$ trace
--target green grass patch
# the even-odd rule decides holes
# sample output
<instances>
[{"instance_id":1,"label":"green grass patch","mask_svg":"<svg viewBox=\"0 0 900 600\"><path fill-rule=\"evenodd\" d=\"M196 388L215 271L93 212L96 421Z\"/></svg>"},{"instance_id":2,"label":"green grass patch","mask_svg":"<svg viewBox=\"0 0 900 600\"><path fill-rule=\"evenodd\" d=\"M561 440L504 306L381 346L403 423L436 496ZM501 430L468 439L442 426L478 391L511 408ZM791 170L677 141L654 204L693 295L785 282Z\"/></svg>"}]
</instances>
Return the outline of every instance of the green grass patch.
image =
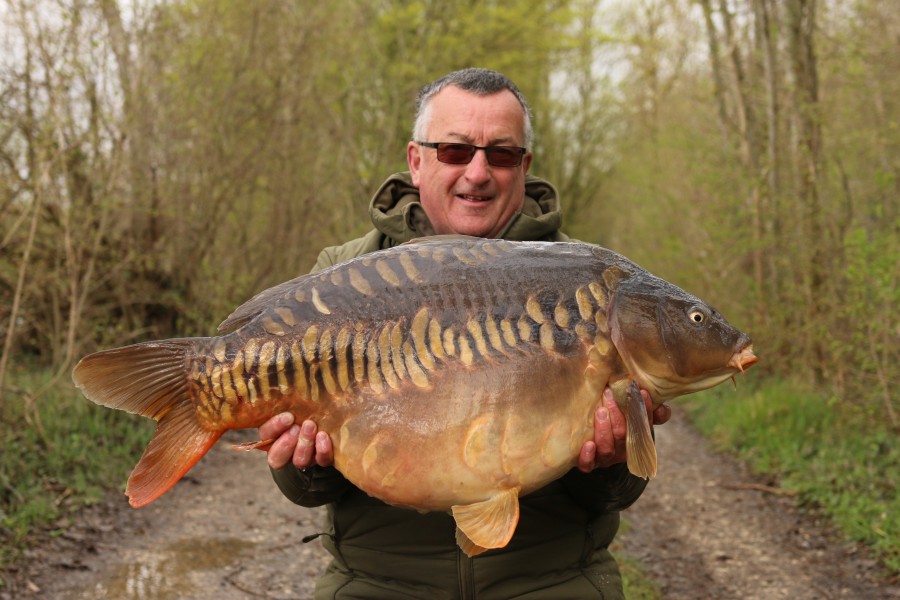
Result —
<instances>
[{"instance_id":1,"label":"green grass patch","mask_svg":"<svg viewBox=\"0 0 900 600\"><path fill-rule=\"evenodd\" d=\"M900 443L898 434L880 413L827 397L791 382L769 382L739 397L725 389L717 389L693 398L686 403L695 423L718 448L736 451L757 472L775 475L783 488L797 492L801 503L822 508L847 538L862 542L871 547L888 568L900 574Z\"/></svg>"},{"instance_id":2,"label":"green grass patch","mask_svg":"<svg viewBox=\"0 0 900 600\"><path fill-rule=\"evenodd\" d=\"M34 532L63 528L67 516L80 508L97 501L107 489L123 488L127 475L136 463L154 430L154 424L146 419L95 405L86 400L66 378L38 398L29 396L49 381L50 373L38 370L16 370L9 373L0 418L0 560L0 569L17 558Z\"/></svg>"},{"instance_id":3,"label":"green grass patch","mask_svg":"<svg viewBox=\"0 0 900 600\"><path fill-rule=\"evenodd\" d=\"M630 557L614 539L610 549L618 564L623 581L624 596L629 600L660 600L662 593L660 588L651 575L646 572L641 562ZM623 515L618 535L620 536L628 530L630 525L627 517Z\"/></svg>"}]
</instances>

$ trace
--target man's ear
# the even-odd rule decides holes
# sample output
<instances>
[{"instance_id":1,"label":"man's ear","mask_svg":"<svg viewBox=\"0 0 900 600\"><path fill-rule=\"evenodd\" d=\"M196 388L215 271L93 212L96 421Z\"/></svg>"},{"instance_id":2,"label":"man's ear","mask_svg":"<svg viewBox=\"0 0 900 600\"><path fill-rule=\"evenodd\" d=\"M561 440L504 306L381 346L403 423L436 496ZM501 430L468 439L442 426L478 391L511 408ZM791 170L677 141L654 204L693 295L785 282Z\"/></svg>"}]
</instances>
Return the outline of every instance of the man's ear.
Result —
<instances>
[{"instance_id":1,"label":"man's ear","mask_svg":"<svg viewBox=\"0 0 900 600\"><path fill-rule=\"evenodd\" d=\"M419 177L422 158L422 147L410 140L407 147L407 160L409 168L411 174L412 182L415 187L419 187L420 182Z\"/></svg>"},{"instance_id":2,"label":"man's ear","mask_svg":"<svg viewBox=\"0 0 900 600\"><path fill-rule=\"evenodd\" d=\"M529 168L533 158L533 154L531 152L527 152L523 157L523 161L524 173L528 173Z\"/></svg>"}]
</instances>

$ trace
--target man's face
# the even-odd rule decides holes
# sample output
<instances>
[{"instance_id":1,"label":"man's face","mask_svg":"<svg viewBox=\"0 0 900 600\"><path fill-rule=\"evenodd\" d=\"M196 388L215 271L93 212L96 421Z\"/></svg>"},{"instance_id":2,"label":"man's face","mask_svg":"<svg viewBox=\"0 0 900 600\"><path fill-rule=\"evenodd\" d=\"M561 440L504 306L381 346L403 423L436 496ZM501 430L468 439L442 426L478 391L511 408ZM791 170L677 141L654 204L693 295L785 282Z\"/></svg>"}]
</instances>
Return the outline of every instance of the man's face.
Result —
<instances>
[{"instance_id":1,"label":"man's face","mask_svg":"<svg viewBox=\"0 0 900 600\"><path fill-rule=\"evenodd\" d=\"M519 167L494 167L489 164L483 151L477 151L471 162L464 165L445 164L437 160L436 150L409 142L407 156L413 183L420 191L420 201L437 234L462 234L488 238L498 236L513 215L521 210L524 200L524 182L532 157L530 152L525 154ZM426 128L426 142L458 142L482 146L499 145L525 147L524 111L513 93L506 90L487 96L479 96L449 85L431 99L429 118Z\"/></svg>"}]
</instances>

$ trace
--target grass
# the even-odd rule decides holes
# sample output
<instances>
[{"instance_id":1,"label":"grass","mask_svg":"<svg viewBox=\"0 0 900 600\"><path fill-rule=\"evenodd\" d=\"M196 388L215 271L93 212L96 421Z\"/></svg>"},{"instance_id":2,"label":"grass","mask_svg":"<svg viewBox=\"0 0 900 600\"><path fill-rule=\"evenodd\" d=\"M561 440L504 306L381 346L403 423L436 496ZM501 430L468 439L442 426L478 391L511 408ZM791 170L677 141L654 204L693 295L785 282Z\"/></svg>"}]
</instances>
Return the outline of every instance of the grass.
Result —
<instances>
[{"instance_id":1,"label":"grass","mask_svg":"<svg viewBox=\"0 0 900 600\"><path fill-rule=\"evenodd\" d=\"M647 574L641 562L628 556L615 540L610 549L618 564L623 580L624 595L629 600L660 600L662 593L659 587L651 576ZM619 531L620 536L628 530L630 526L627 515L623 515Z\"/></svg>"},{"instance_id":2,"label":"grass","mask_svg":"<svg viewBox=\"0 0 900 600\"><path fill-rule=\"evenodd\" d=\"M821 508L848 539L861 542L871 547L882 562L894 572L900 573L900 435L879 412L829 398L789 382L769 382L738 399L732 394L715 390L690 400L687 404L695 423L719 448L734 451L757 472L775 475L782 487L797 493L801 504Z\"/></svg>"},{"instance_id":3,"label":"grass","mask_svg":"<svg viewBox=\"0 0 900 600\"><path fill-rule=\"evenodd\" d=\"M154 424L146 419L94 405L86 400L67 380L50 388L43 396L29 404L28 394L42 387L51 377L45 371L17 369L10 373L0 416L0 563L0 570L17 558L33 534L39 531L56 532L66 525L66 518L83 506L96 502L108 490L123 487L126 478L153 432Z\"/></svg>"}]
</instances>

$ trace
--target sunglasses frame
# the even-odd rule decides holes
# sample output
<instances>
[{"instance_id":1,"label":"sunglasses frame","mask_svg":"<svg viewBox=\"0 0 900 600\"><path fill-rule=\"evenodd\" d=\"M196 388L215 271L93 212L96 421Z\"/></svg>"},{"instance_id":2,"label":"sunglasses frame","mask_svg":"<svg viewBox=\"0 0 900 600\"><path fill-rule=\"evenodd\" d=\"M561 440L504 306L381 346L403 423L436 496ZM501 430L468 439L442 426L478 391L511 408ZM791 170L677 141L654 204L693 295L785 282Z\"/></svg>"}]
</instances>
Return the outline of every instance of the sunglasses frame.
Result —
<instances>
[{"instance_id":1,"label":"sunglasses frame","mask_svg":"<svg viewBox=\"0 0 900 600\"><path fill-rule=\"evenodd\" d=\"M478 150L484 150L488 164L494 167L505 168L513 168L521 166L523 157L527 151L525 147L493 145L495 146L480 146L459 142L434 142L416 141L415 143L421 146L435 149L437 154L438 161L446 164L461 165L465 165L471 162ZM458 146L469 148L471 152L467 161L461 162L452 162L441 159L441 146L445 145ZM513 151L518 154L518 161L514 164L509 165L501 164L495 164L491 159L493 153L496 157L495 149L502 149L504 152L509 151Z\"/></svg>"}]
</instances>

